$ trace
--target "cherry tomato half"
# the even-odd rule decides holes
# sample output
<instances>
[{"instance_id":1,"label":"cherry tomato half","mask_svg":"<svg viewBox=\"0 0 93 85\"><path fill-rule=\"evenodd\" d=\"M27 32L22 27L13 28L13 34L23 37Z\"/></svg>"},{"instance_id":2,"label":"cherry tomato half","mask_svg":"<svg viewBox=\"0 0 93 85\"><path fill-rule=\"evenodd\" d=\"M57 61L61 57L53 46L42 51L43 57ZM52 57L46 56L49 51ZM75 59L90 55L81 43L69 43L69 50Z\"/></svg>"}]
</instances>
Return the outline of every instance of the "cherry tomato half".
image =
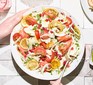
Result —
<instances>
[{"instance_id":1,"label":"cherry tomato half","mask_svg":"<svg viewBox=\"0 0 93 85\"><path fill-rule=\"evenodd\" d=\"M52 56L51 54L50 58L46 56L46 59L45 60L49 63L53 60L56 55L57 57L57 53L52 51Z\"/></svg>"},{"instance_id":2,"label":"cherry tomato half","mask_svg":"<svg viewBox=\"0 0 93 85\"><path fill-rule=\"evenodd\" d=\"M65 24L68 28L69 26L72 22L72 19L70 17L66 17L67 22L63 24Z\"/></svg>"},{"instance_id":3,"label":"cherry tomato half","mask_svg":"<svg viewBox=\"0 0 93 85\"><path fill-rule=\"evenodd\" d=\"M20 52L24 57L25 59L27 56L28 52L26 50L19 46L18 49Z\"/></svg>"},{"instance_id":4,"label":"cherry tomato half","mask_svg":"<svg viewBox=\"0 0 93 85\"><path fill-rule=\"evenodd\" d=\"M29 16L26 18L27 25L28 24L34 26L32 25L37 24L37 21L33 18Z\"/></svg>"},{"instance_id":5,"label":"cherry tomato half","mask_svg":"<svg viewBox=\"0 0 93 85\"><path fill-rule=\"evenodd\" d=\"M19 33L15 33L13 36L13 40L15 41L19 38L23 38L22 37Z\"/></svg>"},{"instance_id":6,"label":"cherry tomato half","mask_svg":"<svg viewBox=\"0 0 93 85\"><path fill-rule=\"evenodd\" d=\"M19 32L23 39L24 38L29 38L30 37L29 34L28 34L24 31L24 27L21 31L20 29L20 32Z\"/></svg>"},{"instance_id":7,"label":"cherry tomato half","mask_svg":"<svg viewBox=\"0 0 93 85\"><path fill-rule=\"evenodd\" d=\"M44 42L42 42L39 44L45 48L47 48L46 43Z\"/></svg>"},{"instance_id":8,"label":"cherry tomato half","mask_svg":"<svg viewBox=\"0 0 93 85\"><path fill-rule=\"evenodd\" d=\"M38 30L35 30L35 35L37 39L40 39L40 35Z\"/></svg>"},{"instance_id":9,"label":"cherry tomato half","mask_svg":"<svg viewBox=\"0 0 93 85\"><path fill-rule=\"evenodd\" d=\"M46 56L46 51L43 46L37 46L34 50L34 51L35 54L39 54L45 56Z\"/></svg>"},{"instance_id":10,"label":"cherry tomato half","mask_svg":"<svg viewBox=\"0 0 93 85\"><path fill-rule=\"evenodd\" d=\"M63 35L65 36L59 36L58 35L57 40L61 42L65 42L71 39L72 39L72 37L68 35Z\"/></svg>"}]
</instances>

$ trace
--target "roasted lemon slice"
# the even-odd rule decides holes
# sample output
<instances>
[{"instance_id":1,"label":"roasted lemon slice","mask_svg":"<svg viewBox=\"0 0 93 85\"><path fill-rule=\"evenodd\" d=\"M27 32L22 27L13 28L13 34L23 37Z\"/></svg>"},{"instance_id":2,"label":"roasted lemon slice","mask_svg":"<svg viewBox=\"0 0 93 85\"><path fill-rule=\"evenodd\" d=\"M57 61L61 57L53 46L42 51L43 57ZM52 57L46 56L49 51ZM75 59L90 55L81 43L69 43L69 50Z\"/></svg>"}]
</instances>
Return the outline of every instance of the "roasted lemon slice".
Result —
<instances>
[{"instance_id":1,"label":"roasted lemon slice","mask_svg":"<svg viewBox=\"0 0 93 85\"><path fill-rule=\"evenodd\" d=\"M87 0L90 7L93 8L93 0Z\"/></svg>"},{"instance_id":2,"label":"roasted lemon slice","mask_svg":"<svg viewBox=\"0 0 93 85\"><path fill-rule=\"evenodd\" d=\"M44 10L44 14L46 14L49 18L54 19L58 16L59 13L58 12L56 9L48 8Z\"/></svg>"},{"instance_id":3,"label":"roasted lemon slice","mask_svg":"<svg viewBox=\"0 0 93 85\"><path fill-rule=\"evenodd\" d=\"M29 26L26 21L26 18L29 16L23 16L22 20L21 21L21 25L24 27L28 27Z\"/></svg>"},{"instance_id":4,"label":"roasted lemon slice","mask_svg":"<svg viewBox=\"0 0 93 85\"><path fill-rule=\"evenodd\" d=\"M55 58L51 61L51 65L52 69L56 69L60 67L60 61L56 58Z\"/></svg>"},{"instance_id":5,"label":"roasted lemon slice","mask_svg":"<svg viewBox=\"0 0 93 85\"><path fill-rule=\"evenodd\" d=\"M48 28L51 29L55 27L59 29L61 31L63 31L65 27L60 21L54 20L53 21L49 23Z\"/></svg>"},{"instance_id":6,"label":"roasted lemon slice","mask_svg":"<svg viewBox=\"0 0 93 85\"><path fill-rule=\"evenodd\" d=\"M20 46L24 49L28 49L27 40L27 38L23 38L20 42Z\"/></svg>"},{"instance_id":7,"label":"roasted lemon slice","mask_svg":"<svg viewBox=\"0 0 93 85\"><path fill-rule=\"evenodd\" d=\"M31 70L36 70L39 66L38 61L34 59L30 60L26 63L27 68Z\"/></svg>"}]
</instances>

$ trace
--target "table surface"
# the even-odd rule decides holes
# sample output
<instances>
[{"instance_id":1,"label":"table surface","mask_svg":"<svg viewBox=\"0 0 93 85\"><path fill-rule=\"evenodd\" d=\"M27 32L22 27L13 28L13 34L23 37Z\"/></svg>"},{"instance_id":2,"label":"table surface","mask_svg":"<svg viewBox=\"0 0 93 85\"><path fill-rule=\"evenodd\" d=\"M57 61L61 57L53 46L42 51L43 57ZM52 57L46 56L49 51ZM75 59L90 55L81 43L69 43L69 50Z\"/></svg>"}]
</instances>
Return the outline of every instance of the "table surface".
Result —
<instances>
[{"instance_id":1,"label":"table surface","mask_svg":"<svg viewBox=\"0 0 93 85\"><path fill-rule=\"evenodd\" d=\"M82 30L84 38L84 42L87 47L88 47L87 44L93 44L93 37L92 39L93 33L93 24L90 22L89 21L84 14L81 7L80 0L54 0L54 3L53 0L16 0L11 0L12 2L12 6L10 10L8 12L4 13L0 13L0 23L1 23L8 17L25 8L28 8L29 6L33 7L39 5L51 5L59 7L67 11L68 12L76 19L80 26ZM7 49L4 53L0 54L0 85L48 85L49 81L38 80L34 78L31 77L22 71L17 65L13 59L11 54L11 50L9 49ZM70 74L62 79L62 82L67 85L93 85L93 71L91 68L90 70L89 63L89 56L86 51L83 56L83 58L81 62L77 68ZM0 41L0 49L4 48L5 46L9 45L10 42L9 41L10 36L7 36L7 37L1 40ZM30 5L29 2L29 1L30 1Z\"/></svg>"}]
</instances>

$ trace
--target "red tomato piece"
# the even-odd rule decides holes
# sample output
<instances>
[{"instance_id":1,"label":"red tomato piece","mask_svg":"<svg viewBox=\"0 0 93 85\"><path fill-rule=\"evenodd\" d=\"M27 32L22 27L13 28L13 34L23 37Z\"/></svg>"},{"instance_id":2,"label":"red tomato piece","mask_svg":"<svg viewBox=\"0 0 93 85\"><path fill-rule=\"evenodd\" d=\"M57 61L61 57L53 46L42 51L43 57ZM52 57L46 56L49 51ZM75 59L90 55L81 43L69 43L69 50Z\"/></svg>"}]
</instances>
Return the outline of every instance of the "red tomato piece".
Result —
<instances>
[{"instance_id":1,"label":"red tomato piece","mask_svg":"<svg viewBox=\"0 0 93 85\"><path fill-rule=\"evenodd\" d=\"M59 50L61 51L63 57L68 51L68 50L70 47L72 43L72 39L68 41L67 40L66 44L62 44L64 45L59 46Z\"/></svg>"},{"instance_id":2,"label":"red tomato piece","mask_svg":"<svg viewBox=\"0 0 93 85\"><path fill-rule=\"evenodd\" d=\"M43 12L43 13L39 15L42 17L43 17L45 13Z\"/></svg>"},{"instance_id":3,"label":"red tomato piece","mask_svg":"<svg viewBox=\"0 0 93 85\"><path fill-rule=\"evenodd\" d=\"M50 58L46 56L46 61L49 63L53 60L56 55L57 57L57 52L53 52L52 50L52 56L51 54Z\"/></svg>"},{"instance_id":4,"label":"red tomato piece","mask_svg":"<svg viewBox=\"0 0 93 85\"><path fill-rule=\"evenodd\" d=\"M24 57L25 59L28 53L26 50L21 47L18 47L18 49L20 52Z\"/></svg>"},{"instance_id":5,"label":"red tomato piece","mask_svg":"<svg viewBox=\"0 0 93 85\"><path fill-rule=\"evenodd\" d=\"M34 51L35 54L39 54L45 56L46 56L46 51L43 46L37 46L34 50Z\"/></svg>"},{"instance_id":6,"label":"red tomato piece","mask_svg":"<svg viewBox=\"0 0 93 85\"><path fill-rule=\"evenodd\" d=\"M51 61L51 56L50 58L46 56L45 62L46 60L49 64Z\"/></svg>"},{"instance_id":7,"label":"red tomato piece","mask_svg":"<svg viewBox=\"0 0 93 85\"><path fill-rule=\"evenodd\" d=\"M49 36L47 35L43 35L45 36L41 36L41 39L45 40L49 38Z\"/></svg>"},{"instance_id":8,"label":"red tomato piece","mask_svg":"<svg viewBox=\"0 0 93 85\"><path fill-rule=\"evenodd\" d=\"M40 29L42 25L43 24L38 24L38 28Z\"/></svg>"},{"instance_id":9,"label":"red tomato piece","mask_svg":"<svg viewBox=\"0 0 93 85\"><path fill-rule=\"evenodd\" d=\"M43 34L48 33L50 31L46 28L45 27L41 28L43 29Z\"/></svg>"},{"instance_id":10,"label":"red tomato piece","mask_svg":"<svg viewBox=\"0 0 93 85\"><path fill-rule=\"evenodd\" d=\"M37 39L40 39L40 35L38 30L35 30L35 35Z\"/></svg>"},{"instance_id":11,"label":"red tomato piece","mask_svg":"<svg viewBox=\"0 0 93 85\"><path fill-rule=\"evenodd\" d=\"M72 22L72 19L70 17L66 17L67 22L63 24L65 24L68 28L69 26Z\"/></svg>"},{"instance_id":12,"label":"red tomato piece","mask_svg":"<svg viewBox=\"0 0 93 85\"><path fill-rule=\"evenodd\" d=\"M71 50L74 50L74 47L71 47Z\"/></svg>"},{"instance_id":13,"label":"red tomato piece","mask_svg":"<svg viewBox=\"0 0 93 85\"><path fill-rule=\"evenodd\" d=\"M45 42L41 42L40 45L44 47L45 49L46 47L46 43Z\"/></svg>"},{"instance_id":14,"label":"red tomato piece","mask_svg":"<svg viewBox=\"0 0 93 85\"><path fill-rule=\"evenodd\" d=\"M71 39L72 39L72 37L68 35L63 35L65 36L61 36L57 37L57 40L60 42L65 42Z\"/></svg>"},{"instance_id":15,"label":"red tomato piece","mask_svg":"<svg viewBox=\"0 0 93 85\"><path fill-rule=\"evenodd\" d=\"M51 22L53 20L49 18L44 21L49 22L47 21Z\"/></svg>"},{"instance_id":16,"label":"red tomato piece","mask_svg":"<svg viewBox=\"0 0 93 85\"><path fill-rule=\"evenodd\" d=\"M46 61L42 61L39 63L40 67L42 67L48 63Z\"/></svg>"},{"instance_id":17,"label":"red tomato piece","mask_svg":"<svg viewBox=\"0 0 93 85\"><path fill-rule=\"evenodd\" d=\"M53 58L56 57L57 57L58 53L57 52L53 52L52 50L51 60L55 59Z\"/></svg>"},{"instance_id":18,"label":"red tomato piece","mask_svg":"<svg viewBox=\"0 0 93 85\"><path fill-rule=\"evenodd\" d=\"M49 18L54 19L56 18L56 15L53 14L52 11L46 11L43 13L49 17Z\"/></svg>"},{"instance_id":19,"label":"red tomato piece","mask_svg":"<svg viewBox=\"0 0 93 85\"><path fill-rule=\"evenodd\" d=\"M19 32L23 39L24 38L29 38L31 36L25 32L24 29L24 27L21 31L20 29L20 32Z\"/></svg>"},{"instance_id":20,"label":"red tomato piece","mask_svg":"<svg viewBox=\"0 0 93 85\"><path fill-rule=\"evenodd\" d=\"M23 38L22 37L19 33L15 33L13 36L13 40L15 41L19 38Z\"/></svg>"},{"instance_id":21,"label":"red tomato piece","mask_svg":"<svg viewBox=\"0 0 93 85\"><path fill-rule=\"evenodd\" d=\"M33 18L29 16L26 18L27 25L28 24L34 26L32 25L37 24L37 21Z\"/></svg>"}]
</instances>

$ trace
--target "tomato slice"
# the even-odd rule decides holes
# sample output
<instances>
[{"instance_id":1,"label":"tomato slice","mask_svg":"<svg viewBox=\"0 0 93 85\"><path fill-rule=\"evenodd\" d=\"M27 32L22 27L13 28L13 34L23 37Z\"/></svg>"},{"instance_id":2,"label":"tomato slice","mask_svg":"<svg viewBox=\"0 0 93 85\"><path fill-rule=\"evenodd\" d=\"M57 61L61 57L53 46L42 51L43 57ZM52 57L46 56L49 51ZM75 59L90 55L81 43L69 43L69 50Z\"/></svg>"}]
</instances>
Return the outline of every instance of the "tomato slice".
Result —
<instances>
[{"instance_id":1,"label":"tomato slice","mask_svg":"<svg viewBox=\"0 0 93 85\"><path fill-rule=\"evenodd\" d=\"M21 31L20 29L20 32L19 32L23 39L24 38L29 38L31 36L25 32L24 29L24 27Z\"/></svg>"},{"instance_id":2,"label":"tomato slice","mask_svg":"<svg viewBox=\"0 0 93 85\"><path fill-rule=\"evenodd\" d=\"M39 63L40 67L42 67L48 63L45 61L43 61Z\"/></svg>"},{"instance_id":3,"label":"tomato slice","mask_svg":"<svg viewBox=\"0 0 93 85\"><path fill-rule=\"evenodd\" d=\"M52 50L52 56L51 54L50 58L46 56L46 61L49 63L53 60L56 55L57 57L57 52L53 52Z\"/></svg>"},{"instance_id":4,"label":"tomato slice","mask_svg":"<svg viewBox=\"0 0 93 85\"><path fill-rule=\"evenodd\" d=\"M66 17L67 22L63 24L65 24L68 28L69 26L72 22L72 19L70 17Z\"/></svg>"},{"instance_id":5,"label":"tomato slice","mask_svg":"<svg viewBox=\"0 0 93 85\"><path fill-rule=\"evenodd\" d=\"M61 36L57 37L57 40L60 42L65 42L71 39L72 39L72 37L68 35L63 35L65 36Z\"/></svg>"},{"instance_id":6,"label":"tomato slice","mask_svg":"<svg viewBox=\"0 0 93 85\"><path fill-rule=\"evenodd\" d=\"M29 16L26 18L27 25L28 24L34 26L32 25L37 24L37 22L33 17Z\"/></svg>"},{"instance_id":7,"label":"tomato slice","mask_svg":"<svg viewBox=\"0 0 93 85\"><path fill-rule=\"evenodd\" d=\"M22 37L19 33L15 33L13 36L13 40L15 41L19 38L23 38Z\"/></svg>"},{"instance_id":8,"label":"tomato slice","mask_svg":"<svg viewBox=\"0 0 93 85\"><path fill-rule=\"evenodd\" d=\"M20 52L24 57L25 59L27 56L28 52L26 50L19 46L18 49Z\"/></svg>"},{"instance_id":9,"label":"tomato slice","mask_svg":"<svg viewBox=\"0 0 93 85\"><path fill-rule=\"evenodd\" d=\"M40 35L38 30L35 30L35 35L37 39L40 39Z\"/></svg>"},{"instance_id":10,"label":"tomato slice","mask_svg":"<svg viewBox=\"0 0 93 85\"><path fill-rule=\"evenodd\" d=\"M42 38L40 39L45 40L49 38L49 36L47 35L45 35L40 37Z\"/></svg>"},{"instance_id":11,"label":"tomato slice","mask_svg":"<svg viewBox=\"0 0 93 85\"><path fill-rule=\"evenodd\" d=\"M45 48L47 48L46 43L44 42L42 42L39 44Z\"/></svg>"},{"instance_id":12,"label":"tomato slice","mask_svg":"<svg viewBox=\"0 0 93 85\"><path fill-rule=\"evenodd\" d=\"M57 52L55 51L54 53L52 50L51 60L53 60L56 55L57 57Z\"/></svg>"},{"instance_id":13,"label":"tomato slice","mask_svg":"<svg viewBox=\"0 0 93 85\"><path fill-rule=\"evenodd\" d=\"M46 9L44 12L45 16L46 15L51 19L55 19L57 17L58 13L56 10L52 9Z\"/></svg>"},{"instance_id":14,"label":"tomato slice","mask_svg":"<svg viewBox=\"0 0 93 85\"><path fill-rule=\"evenodd\" d=\"M51 61L51 56L50 58L46 56L45 62L46 60L49 64Z\"/></svg>"},{"instance_id":15,"label":"tomato slice","mask_svg":"<svg viewBox=\"0 0 93 85\"><path fill-rule=\"evenodd\" d=\"M34 50L34 51L35 54L39 54L45 56L46 56L46 51L43 46L37 46Z\"/></svg>"},{"instance_id":16,"label":"tomato slice","mask_svg":"<svg viewBox=\"0 0 93 85\"><path fill-rule=\"evenodd\" d=\"M59 45L59 49L62 54L63 57L68 51L68 50L70 47L72 43L72 39L69 40L65 43L67 44L64 44L60 46Z\"/></svg>"},{"instance_id":17,"label":"tomato slice","mask_svg":"<svg viewBox=\"0 0 93 85\"><path fill-rule=\"evenodd\" d=\"M42 34L48 33L49 31L47 28L43 27L42 30L43 28L43 33Z\"/></svg>"}]
</instances>

